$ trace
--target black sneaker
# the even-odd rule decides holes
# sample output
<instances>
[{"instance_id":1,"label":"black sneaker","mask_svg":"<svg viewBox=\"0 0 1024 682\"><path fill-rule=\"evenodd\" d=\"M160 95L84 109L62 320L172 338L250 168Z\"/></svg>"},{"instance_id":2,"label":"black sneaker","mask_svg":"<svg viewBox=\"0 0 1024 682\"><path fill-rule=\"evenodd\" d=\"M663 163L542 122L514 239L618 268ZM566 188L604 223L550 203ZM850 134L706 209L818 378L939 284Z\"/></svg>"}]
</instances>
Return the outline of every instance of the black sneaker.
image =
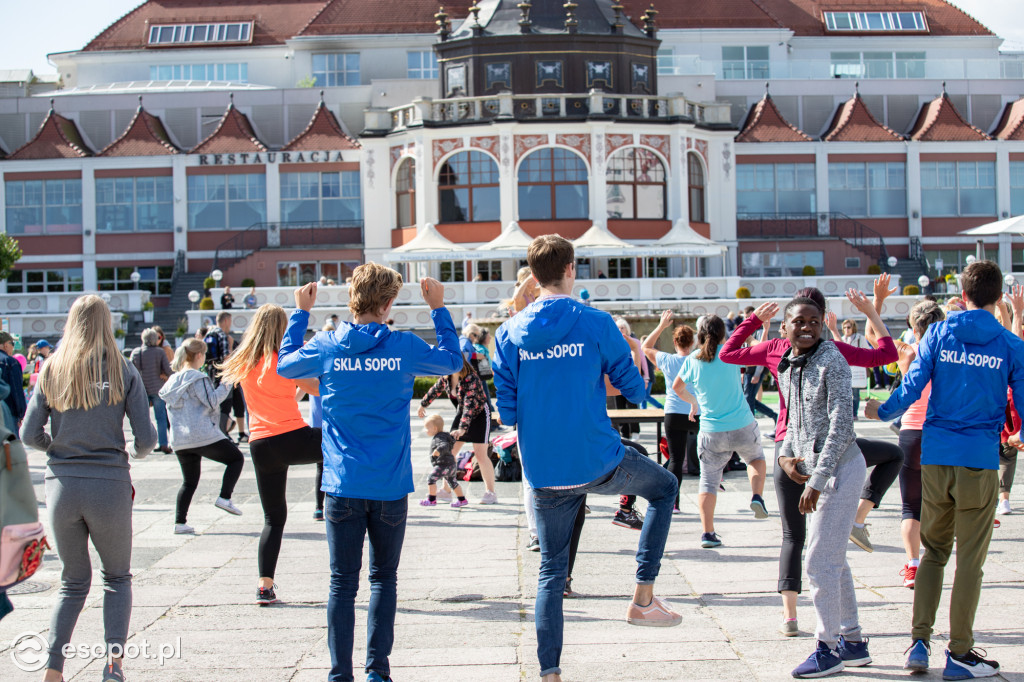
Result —
<instances>
[{"instance_id":1,"label":"black sneaker","mask_svg":"<svg viewBox=\"0 0 1024 682\"><path fill-rule=\"evenodd\" d=\"M241 433L238 435L237 442L239 444L248 442L249 438L248 434L244 433Z\"/></svg>"},{"instance_id":2,"label":"black sneaker","mask_svg":"<svg viewBox=\"0 0 1024 682\"><path fill-rule=\"evenodd\" d=\"M624 511L620 509L616 513L612 522L614 525L639 531L643 529L643 517L635 510Z\"/></svg>"},{"instance_id":3,"label":"black sneaker","mask_svg":"<svg viewBox=\"0 0 1024 682\"><path fill-rule=\"evenodd\" d=\"M256 603L261 606L266 606L278 602L274 589L277 586L275 585L270 588L258 588L257 593Z\"/></svg>"}]
</instances>

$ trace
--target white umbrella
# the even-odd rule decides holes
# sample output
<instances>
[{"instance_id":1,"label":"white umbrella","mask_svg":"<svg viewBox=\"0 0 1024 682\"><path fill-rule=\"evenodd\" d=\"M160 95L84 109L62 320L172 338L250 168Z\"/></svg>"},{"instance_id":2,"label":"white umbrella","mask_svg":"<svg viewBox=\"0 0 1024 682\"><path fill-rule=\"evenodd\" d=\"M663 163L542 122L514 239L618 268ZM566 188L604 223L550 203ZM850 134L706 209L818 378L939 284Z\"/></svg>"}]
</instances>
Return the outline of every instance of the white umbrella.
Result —
<instances>
[{"instance_id":1,"label":"white umbrella","mask_svg":"<svg viewBox=\"0 0 1024 682\"><path fill-rule=\"evenodd\" d=\"M997 235L1024 235L1024 216L1017 216L1011 218L989 223L972 228L961 232L961 234L974 236Z\"/></svg>"},{"instance_id":2,"label":"white umbrella","mask_svg":"<svg viewBox=\"0 0 1024 682\"><path fill-rule=\"evenodd\" d=\"M628 257L636 250L634 246L620 239L608 231L600 223L596 223L581 236L572 242L577 256L578 257L593 257L597 256Z\"/></svg>"},{"instance_id":3,"label":"white umbrella","mask_svg":"<svg viewBox=\"0 0 1024 682\"><path fill-rule=\"evenodd\" d=\"M411 262L465 260L472 259L478 256L477 252L454 243L443 237L432 223L426 223L418 231L417 235L409 242L393 250L385 255L386 259L392 262Z\"/></svg>"},{"instance_id":4,"label":"white umbrella","mask_svg":"<svg viewBox=\"0 0 1024 682\"><path fill-rule=\"evenodd\" d=\"M477 247L476 259L489 259L493 258L506 259L526 258L528 248L533 239L519 225L517 221L511 221L502 231L499 236L489 242Z\"/></svg>"}]
</instances>

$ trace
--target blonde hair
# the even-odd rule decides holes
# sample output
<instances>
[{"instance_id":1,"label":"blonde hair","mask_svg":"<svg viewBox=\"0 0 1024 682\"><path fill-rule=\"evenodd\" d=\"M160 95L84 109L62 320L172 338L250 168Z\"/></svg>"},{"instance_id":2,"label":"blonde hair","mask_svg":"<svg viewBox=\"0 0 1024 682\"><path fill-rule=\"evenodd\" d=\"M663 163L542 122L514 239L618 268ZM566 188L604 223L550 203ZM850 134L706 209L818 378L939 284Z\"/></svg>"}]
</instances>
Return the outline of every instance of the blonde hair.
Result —
<instances>
[{"instance_id":1,"label":"blonde hair","mask_svg":"<svg viewBox=\"0 0 1024 682\"><path fill-rule=\"evenodd\" d=\"M185 341L176 349L174 358L170 366L174 372L179 372L194 360L197 356L206 354L207 350L206 344L201 340L194 338L190 338Z\"/></svg>"},{"instance_id":2,"label":"blonde hair","mask_svg":"<svg viewBox=\"0 0 1024 682\"><path fill-rule=\"evenodd\" d=\"M61 342L43 367L38 383L50 407L59 412L75 409L88 410L100 406L104 385L109 389L107 404L114 405L123 402L125 383L124 374L126 363L118 347L113 333L111 313L106 303L97 295L85 295L76 299L69 311ZM106 378L104 376L104 360L107 364Z\"/></svg>"},{"instance_id":3,"label":"blonde hair","mask_svg":"<svg viewBox=\"0 0 1024 682\"><path fill-rule=\"evenodd\" d=\"M403 285L403 280L401 274L394 270L373 262L368 262L354 269L349 291L349 307L354 315L371 314L376 314L382 311L389 302L396 299Z\"/></svg>"},{"instance_id":4,"label":"blonde hair","mask_svg":"<svg viewBox=\"0 0 1024 682\"><path fill-rule=\"evenodd\" d=\"M426 428L432 425L438 425L438 431L443 430L444 426L444 419L440 414L434 413L427 416L424 421L424 427Z\"/></svg>"},{"instance_id":5,"label":"blonde hair","mask_svg":"<svg viewBox=\"0 0 1024 682\"><path fill-rule=\"evenodd\" d=\"M465 326L462 331L467 337L475 335L479 339L483 332L482 328L474 323L470 323Z\"/></svg>"},{"instance_id":6,"label":"blonde hair","mask_svg":"<svg viewBox=\"0 0 1024 682\"><path fill-rule=\"evenodd\" d=\"M259 379L262 380L277 355L287 323L287 315L282 307L271 304L264 304L255 313L238 346L224 362L216 367L222 372L220 381L235 384L239 383L259 365L260 371Z\"/></svg>"},{"instance_id":7,"label":"blonde hair","mask_svg":"<svg viewBox=\"0 0 1024 682\"><path fill-rule=\"evenodd\" d=\"M532 275L532 272L529 266L522 266L517 272L516 281L517 279L517 284L521 284L526 278Z\"/></svg>"}]
</instances>

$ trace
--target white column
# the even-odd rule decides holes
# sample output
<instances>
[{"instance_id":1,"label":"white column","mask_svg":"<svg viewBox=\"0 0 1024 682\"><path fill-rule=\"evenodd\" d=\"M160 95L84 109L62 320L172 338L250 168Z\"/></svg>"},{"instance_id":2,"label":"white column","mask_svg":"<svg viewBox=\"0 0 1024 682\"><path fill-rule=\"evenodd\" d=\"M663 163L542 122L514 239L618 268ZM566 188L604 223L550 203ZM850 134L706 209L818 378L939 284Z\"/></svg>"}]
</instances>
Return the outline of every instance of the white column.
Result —
<instances>
[{"instance_id":1,"label":"white column","mask_svg":"<svg viewBox=\"0 0 1024 682\"><path fill-rule=\"evenodd\" d=\"M383 254L391 249L391 233L396 223L395 210L396 205L391 184L392 170L390 165L389 146L386 138L365 138L361 141L363 145L363 156L361 162L361 175L364 234L364 254L367 261L383 262ZM415 273L415 265L410 265L410 274Z\"/></svg>"},{"instance_id":2,"label":"white column","mask_svg":"<svg viewBox=\"0 0 1024 682\"><path fill-rule=\"evenodd\" d=\"M416 161L416 202L417 226L430 222L436 225L439 221L439 207L437 197L436 185L433 180L434 172L431 145L431 141L421 136L417 139L414 149L414 153Z\"/></svg>"},{"instance_id":3,"label":"white column","mask_svg":"<svg viewBox=\"0 0 1024 682\"><path fill-rule=\"evenodd\" d=\"M187 260L188 224L188 200L186 162L188 157L184 155L175 155L172 160L172 179L173 197L172 220L174 227L173 243L175 254L179 251L185 251Z\"/></svg>"},{"instance_id":4,"label":"white column","mask_svg":"<svg viewBox=\"0 0 1024 682\"><path fill-rule=\"evenodd\" d=\"M591 167L589 187L589 197L591 222L607 224L608 215L607 208L607 187L605 149L605 130L603 126L595 126L591 131Z\"/></svg>"},{"instance_id":5,"label":"white column","mask_svg":"<svg viewBox=\"0 0 1024 682\"><path fill-rule=\"evenodd\" d=\"M908 237L923 237L922 217L923 200L922 202L920 145L915 142L908 142L907 147L907 158L906 163L907 179L906 184L908 220Z\"/></svg>"},{"instance_id":6,"label":"white column","mask_svg":"<svg viewBox=\"0 0 1024 682\"><path fill-rule=\"evenodd\" d=\"M499 192L500 208L499 219L503 228L513 221L518 220L518 208L516 204L516 180L514 170L514 158L513 135L511 131L504 131L499 134L499 149L501 158L499 168Z\"/></svg>"},{"instance_id":7,"label":"white column","mask_svg":"<svg viewBox=\"0 0 1024 682\"><path fill-rule=\"evenodd\" d=\"M996 156L995 180L996 184L996 210L997 220L1010 216L1011 212L1010 174L1009 149L1003 146L997 149ZM1008 235L1000 235L999 244L998 264L1004 273L1012 272L1012 237Z\"/></svg>"},{"instance_id":8,"label":"white column","mask_svg":"<svg viewBox=\"0 0 1024 682\"><path fill-rule=\"evenodd\" d=\"M816 212L820 215L830 213L828 165L828 154L823 143L817 143L815 151L815 180ZM819 235L825 236L829 234L830 226L828 220L823 223L818 220L818 227Z\"/></svg>"},{"instance_id":9,"label":"white column","mask_svg":"<svg viewBox=\"0 0 1024 682\"><path fill-rule=\"evenodd\" d=\"M667 171L667 208L666 217L674 224L678 219L688 220L687 183L685 137L677 127L671 131L670 138L669 167Z\"/></svg>"},{"instance_id":10,"label":"white column","mask_svg":"<svg viewBox=\"0 0 1024 682\"><path fill-rule=\"evenodd\" d=\"M88 291L97 289L96 256L96 192L94 171L92 165L88 164L83 168L81 178L82 220L83 288Z\"/></svg>"},{"instance_id":11,"label":"white column","mask_svg":"<svg viewBox=\"0 0 1024 682\"><path fill-rule=\"evenodd\" d=\"M268 164L265 167L266 199L266 215L268 223L280 225L281 217L281 199L280 168L278 164ZM280 229L272 229L268 224L267 231L267 242L269 246L280 246Z\"/></svg>"}]
</instances>

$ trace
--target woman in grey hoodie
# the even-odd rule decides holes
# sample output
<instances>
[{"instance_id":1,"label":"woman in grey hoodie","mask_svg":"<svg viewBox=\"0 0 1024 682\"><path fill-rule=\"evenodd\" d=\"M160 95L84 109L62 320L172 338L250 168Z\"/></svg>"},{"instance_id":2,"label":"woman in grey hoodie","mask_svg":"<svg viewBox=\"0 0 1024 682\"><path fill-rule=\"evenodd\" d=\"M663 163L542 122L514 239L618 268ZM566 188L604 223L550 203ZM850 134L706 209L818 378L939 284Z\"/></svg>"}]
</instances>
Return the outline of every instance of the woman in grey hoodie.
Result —
<instances>
[{"instance_id":1,"label":"woman in grey hoodie","mask_svg":"<svg viewBox=\"0 0 1024 682\"><path fill-rule=\"evenodd\" d=\"M243 514L231 501L233 490L241 474L245 457L219 427L220 404L231 391L231 384L223 383L216 388L208 376L199 370L206 360L206 343L195 338L186 340L177 350L172 368L175 372L160 390L159 396L166 403L170 419L172 444L182 470L183 482L177 496L174 534L193 534L195 529L187 524L187 513L200 478L202 457L226 465L219 496L214 503L216 507L235 515Z\"/></svg>"}]
</instances>

